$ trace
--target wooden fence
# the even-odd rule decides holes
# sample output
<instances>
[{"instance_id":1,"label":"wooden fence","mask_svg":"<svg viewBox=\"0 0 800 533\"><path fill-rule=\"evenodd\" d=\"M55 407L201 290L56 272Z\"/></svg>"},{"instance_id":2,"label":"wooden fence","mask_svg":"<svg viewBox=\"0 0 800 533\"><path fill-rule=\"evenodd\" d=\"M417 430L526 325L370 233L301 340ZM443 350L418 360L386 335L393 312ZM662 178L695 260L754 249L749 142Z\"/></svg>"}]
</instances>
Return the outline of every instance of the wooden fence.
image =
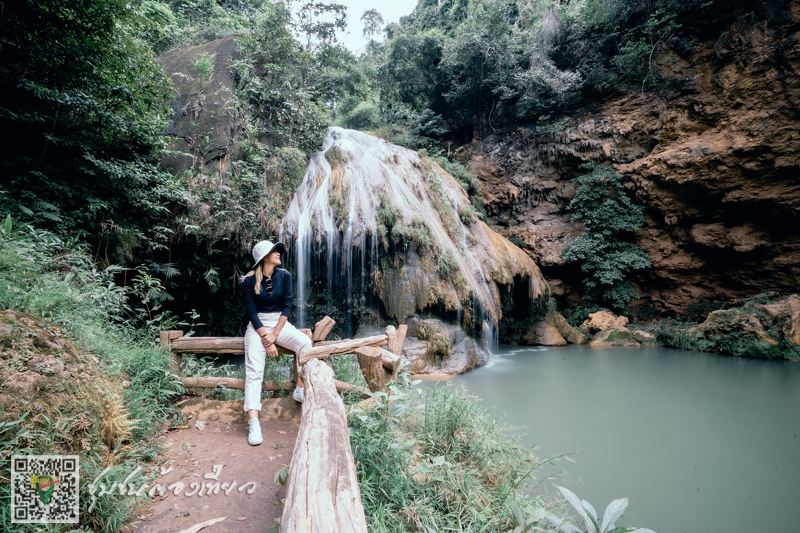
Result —
<instances>
[{"instance_id":1,"label":"wooden fence","mask_svg":"<svg viewBox=\"0 0 800 533\"><path fill-rule=\"evenodd\" d=\"M301 421L287 482L287 492L280 529L281 533L342 532L367 533L366 523L350 444L344 405L338 392L360 388L334 379L333 369L322 360L337 355L355 353L370 391L385 390L387 384L397 378L407 326L388 326L382 335L338 341L325 341L336 322L326 316L311 330L303 330L312 340L312 347L296 358L295 374L302 375L305 385ZM244 354L244 337L184 337L182 331L163 331L160 335L161 346L171 351L173 371L179 374L180 356L184 353L207 354ZM222 386L244 390L244 379L207 377L182 377L181 382L187 387L210 388ZM263 388L270 391L291 390L294 385L292 381L269 381L264 381ZM292 352L279 347L279 352L288 354Z\"/></svg>"}]
</instances>

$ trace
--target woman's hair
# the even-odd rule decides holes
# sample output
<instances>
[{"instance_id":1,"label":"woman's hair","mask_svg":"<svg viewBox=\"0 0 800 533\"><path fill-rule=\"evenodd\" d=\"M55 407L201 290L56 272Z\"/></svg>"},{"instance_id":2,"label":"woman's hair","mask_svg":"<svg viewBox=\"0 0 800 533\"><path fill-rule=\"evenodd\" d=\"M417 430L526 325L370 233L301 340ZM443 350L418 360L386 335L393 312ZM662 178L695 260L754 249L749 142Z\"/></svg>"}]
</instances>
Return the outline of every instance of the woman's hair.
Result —
<instances>
[{"instance_id":1,"label":"woman's hair","mask_svg":"<svg viewBox=\"0 0 800 533\"><path fill-rule=\"evenodd\" d=\"M244 277L249 277L255 275L255 291L254 289L255 294L260 294L261 284L263 277L263 272L260 261L254 268L254 269L248 272Z\"/></svg>"}]
</instances>

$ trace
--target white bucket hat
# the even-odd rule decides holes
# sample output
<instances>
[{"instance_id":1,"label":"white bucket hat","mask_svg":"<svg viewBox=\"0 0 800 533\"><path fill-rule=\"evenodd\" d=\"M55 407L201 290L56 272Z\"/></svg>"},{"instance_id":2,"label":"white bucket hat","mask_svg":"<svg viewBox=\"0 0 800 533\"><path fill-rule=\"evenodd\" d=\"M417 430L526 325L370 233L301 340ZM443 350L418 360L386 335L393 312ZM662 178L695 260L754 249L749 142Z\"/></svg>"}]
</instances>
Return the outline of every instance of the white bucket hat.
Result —
<instances>
[{"instance_id":1,"label":"white bucket hat","mask_svg":"<svg viewBox=\"0 0 800 533\"><path fill-rule=\"evenodd\" d=\"M252 268L255 269L259 262L270 253L275 250L279 251L279 253L284 254L285 252L285 245L281 242L274 243L268 240L258 242L253 248L252 253L255 262Z\"/></svg>"}]
</instances>

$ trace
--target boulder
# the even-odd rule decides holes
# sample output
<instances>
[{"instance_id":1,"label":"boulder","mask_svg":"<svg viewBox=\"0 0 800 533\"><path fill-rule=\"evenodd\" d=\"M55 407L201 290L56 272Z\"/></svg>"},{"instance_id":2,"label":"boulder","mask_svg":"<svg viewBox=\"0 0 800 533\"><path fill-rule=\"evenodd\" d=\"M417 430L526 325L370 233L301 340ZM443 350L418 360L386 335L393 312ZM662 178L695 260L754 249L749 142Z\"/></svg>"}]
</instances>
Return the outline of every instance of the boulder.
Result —
<instances>
[{"instance_id":1,"label":"boulder","mask_svg":"<svg viewBox=\"0 0 800 533\"><path fill-rule=\"evenodd\" d=\"M238 126L231 110L235 101L235 80L229 66L238 50L235 35L224 38L194 46L176 48L162 54L158 60L165 72L172 80L177 92L171 107L172 115L168 123L166 133L172 153L162 161L163 166L177 176L189 169L209 175L226 176L230 174L231 155ZM207 73L200 66L199 60L204 60Z\"/></svg>"},{"instance_id":2,"label":"boulder","mask_svg":"<svg viewBox=\"0 0 800 533\"><path fill-rule=\"evenodd\" d=\"M553 325L567 342L573 344L586 344L588 340L586 333L581 330L570 325L562 315L553 309L549 309L547 315L546 320Z\"/></svg>"},{"instance_id":3,"label":"boulder","mask_svg":"<svg viewBox=\"0 0 800 533\"><path fill-rule=\"evenodd\" d=\"M522 344L531 345L554 346L563 346L568 343L561 334L556 326L552 321L545 318L546 319L532 325L528 329L521 339Z\"/></svg>"},{"instance_id":4,"label":"boulder","mask_svg":"<svg viewBox=\"0 0 800 533\"><path fill-rule=\"evenodd\" d=\"M619 317L608 311L602 310L597 312L589 314L587 320L581 325L580 329L592 334L612 328L619 330L627 330L626 326L628 322L628 318L623 316Z\"/></svg>"},{"instance_id":5,"label":"boulder","mask_svg":"<svg viewBox=\"0 0 800 533\"><path fill-rule=\"evenodd\" d=\"M785 322L782 328L785 340L800 347L800 296L795 294L777 302L770 304L764 305L760 308L771 318L773 322L780 321Z\"/></svg>"},{"instance_id":6,"label":"boulder","mask_svg":"<svg viewBox=\"0 0 800 533\"><path fill-rule=\"evenodd\" d=\"M410 361L410 370L415 373L424 374L461 374L473 368L486 364L490 358L488 352L480 346L476 340L466 335L461 327L444 322L438 319L420 319L412 316L406 323L409 329L403 347L403 355Z\"/></svg>"},{"instance_id":7,"label":"boulder","mask_svg":"<svg viewBox=\"0 0 800 533\"><path fill-rule=\"evenodd\" d=\"M607 328L594 336L589 344L592 347L633 347L652 346L657 344L655 338L652 334L642 331L632 331L625 328L621 329L611 328Z\"/></svg>"},{"instance_id":8,"label":"boulder","mask_svg":"<svg viewBox=\"0 0 800 533\"><path fill-rule=\"evenodd\" d=\"M747 312L737 309L719 310L711 312L704 322L690 330L690 334L699 334L702 338L699 344L700 349L706 350L710 349L737 355L744 355L757 356L768 353L770 349L778 346L778 342L768 335L755 312ZM710 346L705 347L703 341Z\"/></svg>"}]
</instances>

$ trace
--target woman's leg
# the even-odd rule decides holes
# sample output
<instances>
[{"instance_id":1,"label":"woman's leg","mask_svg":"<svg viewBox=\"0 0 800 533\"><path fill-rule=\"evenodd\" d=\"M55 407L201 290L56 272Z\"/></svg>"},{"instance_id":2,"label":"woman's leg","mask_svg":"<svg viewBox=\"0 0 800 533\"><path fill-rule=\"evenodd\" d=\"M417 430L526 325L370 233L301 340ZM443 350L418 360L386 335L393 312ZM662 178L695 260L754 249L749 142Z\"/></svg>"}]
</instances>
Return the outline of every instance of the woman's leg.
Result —
<instances>
[{"instance_id":1,"label":"woman's leg","mask_svg":"<svg viewBox=\"0 0 800 533\"><path fill-rule=\"evenodd\" d=\"M258 414L261 409L261 392L265 365L266 351L259 336L249 324L244 338L245 346L245 365L246 371L244 395L244 411L248 414L248 418L257 418Z\"/></svg>"},{"instance_id":2,"label":"woman's leg","mask_svg":"<svg viewBox=\"0 0 800 533\"><path fill-rule=\"evenodd\" d=\"M283 347L291 350L295 352L295 367L296 365L297 357L301 355L304 351L312 346L312 342L309 337L295 328L291 323L287 322L283 327L276 341L276 344ZM303 383L298 373L297 382L297 386L303 388Z\"/></svg>"}]
</instances>

